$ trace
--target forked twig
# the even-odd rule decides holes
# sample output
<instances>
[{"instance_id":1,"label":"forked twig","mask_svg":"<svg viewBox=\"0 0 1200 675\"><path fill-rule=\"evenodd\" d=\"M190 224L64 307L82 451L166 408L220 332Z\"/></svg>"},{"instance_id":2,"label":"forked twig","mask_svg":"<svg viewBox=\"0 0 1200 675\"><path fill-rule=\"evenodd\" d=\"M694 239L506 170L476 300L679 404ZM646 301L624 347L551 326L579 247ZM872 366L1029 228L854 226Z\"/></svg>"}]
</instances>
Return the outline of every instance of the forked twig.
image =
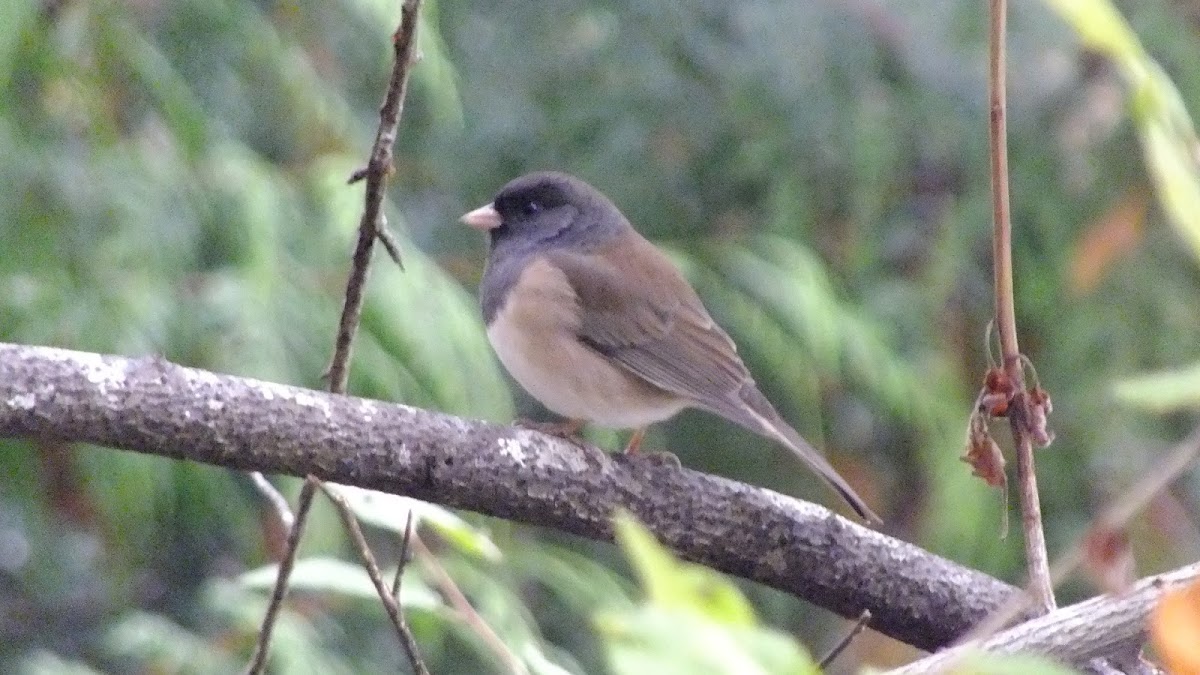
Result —
<instances>
[{"instance_id":1,"label":"forked twig","mask_svg":"<svg viewBox=\"0 0 1200 675\"><path fill-rule=\"evenodd\" d=\"M392 167L393 149L402 112L410 69L416 62L416 31L421 0L406 0L402 6L400 25L393 37L394 62L389 84L380 113L380 122L367 166L355 173L350 182L366 179L364 210L360 223L331 363L327 371L328 389L331 393L346 393L353 340L360 321L373 243L382 238L390 255L399 263L398 247L384 228L382 208L387 179ZM251 675L257 675L264 670L272 632L284 597L299 541L304 528L318 480L310 475L301 493L296 518L288 538L288 549L279 572L248 670ZM383 582L373 558L364 543L360 550L364 563L397 630L415 671L426 672L407 631L398 607ZM353 537L357 524L344 500L333 499Z\"/></svg>"},{"instance_id":2,"label":"forked twig","mask_svg":"<svg viewBox=\"0 0 1200 675\"><path fill-rule=\"evenodd\" d=\"M321 483L321 489L336 506L348 533L362 559L369 576L396 630L401 643L416 675L430 675L421 657L414 638L401 609L397 598L399 578L398 572L394 592L384 584L381 572L365 538L358 522L345 498L338 492Z\"/></svg>"}]
</instances>

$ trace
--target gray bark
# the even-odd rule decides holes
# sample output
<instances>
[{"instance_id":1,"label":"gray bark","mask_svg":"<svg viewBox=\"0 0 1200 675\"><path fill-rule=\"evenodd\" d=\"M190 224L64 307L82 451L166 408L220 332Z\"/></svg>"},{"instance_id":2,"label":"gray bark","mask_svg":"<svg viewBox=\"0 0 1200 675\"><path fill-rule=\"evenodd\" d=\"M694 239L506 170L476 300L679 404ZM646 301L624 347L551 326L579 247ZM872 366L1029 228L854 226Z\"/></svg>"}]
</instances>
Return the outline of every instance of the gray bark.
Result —
<instances>
[{"instance_id":1,"label":"gray bark","mask_svg":"<svg viewBox=\"0 0 1200 675\"><path fill-rule=\"evenodd\" d=\"M928 651L946 645L1002 603L1015 589L993 578L837 516L825 508L734 481L637 458L606 455L534 432L460 418L407 406L336 395L182 367L156 357L126 358L54 349L0 344L0 437L50 437L247 470L320 478L389 492L603 540L611 538L610 518L617 508L628 509L660 539L686 559L793 594L848 618L870 608L874 629Z\"/></svg>"}]
</instances>

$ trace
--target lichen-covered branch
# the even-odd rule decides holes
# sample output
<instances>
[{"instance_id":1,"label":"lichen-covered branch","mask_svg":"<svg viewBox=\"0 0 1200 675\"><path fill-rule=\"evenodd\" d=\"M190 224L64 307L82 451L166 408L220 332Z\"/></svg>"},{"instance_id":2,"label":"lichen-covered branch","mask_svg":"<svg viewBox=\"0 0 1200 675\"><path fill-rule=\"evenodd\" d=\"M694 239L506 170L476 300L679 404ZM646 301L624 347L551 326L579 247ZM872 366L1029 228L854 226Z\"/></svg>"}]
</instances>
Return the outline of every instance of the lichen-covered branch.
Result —
<instances>
[{"instance_id":1,"label":"lichen-covered branch","mask_svg":"<svg viewBox=\"0 0 1200 675\"><path fill-rule=\"evenodd\" d=\"M629 510L668 545L690 560L780 589L850 618L869 608L874 629L926 650L944 646L1000 605L1015 590L1007 584L836 516L825 508L734 481L633 457L607 457L535 432L469 420L412 407L331 394L182 367L156 357L126 358L48 348L0 344L0 437L51 437L248 470L306 476L377 489L599 539L611 538L611 514L620 507Z\"/></svg>"}]
</instances>

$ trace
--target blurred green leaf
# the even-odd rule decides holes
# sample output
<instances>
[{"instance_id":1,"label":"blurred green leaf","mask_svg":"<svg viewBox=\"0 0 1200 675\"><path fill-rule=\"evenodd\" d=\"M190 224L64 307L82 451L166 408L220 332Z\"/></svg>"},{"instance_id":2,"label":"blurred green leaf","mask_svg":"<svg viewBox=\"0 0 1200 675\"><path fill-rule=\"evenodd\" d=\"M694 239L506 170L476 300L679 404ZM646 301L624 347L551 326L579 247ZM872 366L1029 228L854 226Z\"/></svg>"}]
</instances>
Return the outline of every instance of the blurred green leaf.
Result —
<instances>
[{"instance_id":1,"label":"blurred green leaf","mask_svg":"<svg viewBox=\"0 0 1200 675\"><path fill-rule=\"evenodd\" d=\"M816 674L820 672L808 656L788 636L765 629L722 623L682 607L645 605L627 612L601 612L596 618L597 628L605 637L611 671L620 675L640 675L644 673L691 675L768 675L776 673Z\"/></svg>"},{"instance_id":2,"label":"blurred green leaf","mask_svg":"<svg viewBox=\"0 0 1200 675\"><path fill-rule=\"evenodd\" d=\"M58 655L42 649L37 649L20 658L14 665L13 675L99 675L102 671L92 669L86 663L66 659Z\"/></svg>"},{"instance_id":3,"label":"blurred green leaf","mask_svg":"<svg viewBox=\"0 0 1200 675\"><path fill-rule=\"evenodd\" d=\"M572 655L545 640L531 611L521 598L519 588L515 585L508 569L473 558L447 556L439 559L460 590L469 598L473 608L509 651L534 673L584 673ZM456 625L458 634L471 642L481 657L499 668L500 662L493 646L461 618Z\"/></svg>"},{"instance_id":4,"label":"blurred green leaf","mask_svg":"<svg viewBox=\"0 0 1200 675\"><path fill-rule=\"evenodd\" d=\"M605 636L610 665L615 673L705 673L740 674L789 672L818 673L816 667L802 649L790 638L771 629L759 626L752 608L735 585L722 575L710 569L677 561L671 553L656 542L652 535L629 514L621 511L614 520L615 538L637 573L647 597L643 605L628 609L599 611L595 619L597 627Z\"/></svg>"},{"instance_id":5,"label":"blurred green leaf","mask_svg":"<svg viewBox=\"0 0 1200 675\"><path fill-rule=\"evenodd\" d=\"M1113 392L1117 399L1133 407L1162 413L1185 409L1193 409L1200 408L1200 363L1175 371L1145 375L1128 379L1114 384Z\"/></svg>"},{"instance_id":6,"label":"blurred green leaf","mask_svg":"<svg viewBox=\"0 0 1200 675\"><path fill-rule=\"evenodd\" d=\"M209 122L202 105L189 83L174 66L158 46L141 31L130 16L119 10L116 4L99 3L96 16L100 21L96 34L103 43L102 48L112 54L115 62L127 67L132 75L153 94L172 131L174 138L189 157L200 157L210 139Z\"/></svg>"},{"instance_id":7,"label":"blurred green leaf","mask_svg":"<svg viewBox=\"0 0 1200 675\"><path fill-rule=\"evenodd\" d=\"M585 616L598 609L627 608L634 607L634 588L630 581L605 565L581 553L548 543L533 545L519 543L505 551L505 558L512 567L532 582L543 584L578 613Z\"/></svg>"},{"instance_id":8,"label":"blurred green leaf","mask_svg":"<svg viewBox=\"0 0 1200 675\"><path fill-rule=\"evenodd\" d=\"M735 312L733 325L749 328L737 335L747 348L772 357L780 373L806 374L809 381L825 374L844 377L860 386L898 417L927 431L938 428L940 401L930 395L939 372L922 373L911 367L884 342L883 331L837 295L822 263L802 244L784 238L765 235L754 239L749 247L724 247L715 259L725 284L707 283L706 289L722 298L716 312ZM801 345L809 359L796 359L793 346ZM775 326L787 337L767 329Z\"/></svg>"},{"instance_id":9,"label":"blurred green leaf","mask_svg":"<svg viewBox=\"0 0 1200 675\"><path fill-rule=\"evenodd\" d=\"M142 612L133 612L123 617L108 630L104 641L106 650L114 656L140 664L142 670L197 675L208 673L217 674L235 672L244 666L236 656L215 648L210 641L159 615Z\"/></svg>"},{"instance_id":10,"label":"blurred green leaf","mask_svg":"<svg viewBox=\"0 0 1200 675\"><path fill-rule=\"evenodd\" d=\"M1200 142L1174 87L1155 63L1147 86L1158 92L1158 104L1147 102L1135 116L1143 141L1146 159L1156 183L1161 204L1184 242L1190 246L1193 256L1200 258Z\"/></svg>"},{"instance_id":11,"label":"blurred green leaf","mask_svg":"<svg viewBox=\"0 0 1200 675\"><path fill-rule=\"evenodd\" d=\"M1179 235L1191 249L1193 256L1200 260L1200 140L1178 90L1161 68L1142 46L1141 42L1110 0L1046 0L1047 4L1056 10L1071 24L1087 47L1105 55L1117 65L1129 89L1130 112L1141 137L1145 159L1157 187L1159 199Z\"/></svg>"},{"instance_id":12,"label":"blurred green leaf","mask_svg":"<svg viewBox=\"0 0 1200 675\"><path fill-rule=\"evenodd\" d=\"M627 513L621 512L614 520L615 538L637 573L641 585L651 604L665 608L683 610L701 615L714 622L735 626L754 626L756 621L752 607L738 589L726 577L706 567L679 562L655 540L652 534Z\"/></svg>"},{"instance_id":13,"label":"blurred green leaf","mask_svg":"<svg viewBox=\"0 0 1200 675\"><path fill-rule=\"evenodd\" d=\"M297 675L316 672L334 675L349 675L359 672L350 661L330 647L342 631L329 623L318 627L319 616L310 616L292 609L285 603L277 618L268 665L271 672L283 675ZM204 608L238 629L241 637L243 666L258 635L267 602L266 596L235 581L217 579L207 585L203 597Z\"/></svg>"},{"instance_id":14,"label":"blurred green leaf","mask_svg":"<svg viewBox=\"0 0 1200 675\"><path fill-rule=\"evenodd\" d=\"M18 41L22 39L33 23L37 18L38 3L18 0L13 2L0 3L0 89L6 88L15 65L13 61Z\"/></svg>"},{"instance_id":15,"label":"blurred green leaf","mask_svg":"<svg viewBox=\"0 0 1200 675\"><path fill-rule=\"evenodd\" d=\"M458 286L448 280L443 271L418 251L405 247L405 269L403 273L390 263L377 266L373 273L373 282L362 317L362 326L392 360L406 364L422 390L408 393L403 402L415 405L431 406L447 412L507 421L512 419L511 398L507 383L487 342L476 302ZM386 368L385 364L360 364L359 368Z\"/></svg>"}]
</instances>

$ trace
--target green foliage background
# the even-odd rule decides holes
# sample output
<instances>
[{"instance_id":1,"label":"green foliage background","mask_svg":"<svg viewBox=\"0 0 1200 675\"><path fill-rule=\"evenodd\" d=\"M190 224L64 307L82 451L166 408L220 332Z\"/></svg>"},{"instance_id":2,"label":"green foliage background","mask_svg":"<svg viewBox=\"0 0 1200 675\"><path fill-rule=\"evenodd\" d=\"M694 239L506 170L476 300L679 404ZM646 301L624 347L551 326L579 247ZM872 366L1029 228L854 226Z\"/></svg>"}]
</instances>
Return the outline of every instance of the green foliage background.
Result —
<instances>
[{"instance_id":1,"label":"green foliage background","mask_svg":"<svg viewBox=\"0 0 1200 675\"><path fill-rule=\"evenodd\" d=\"M1020 536L998 537L1002 500L959 463L968 411L986 363L982 337L991 312L990 221L986 134L986 17L979 1L691 2L426 0L417 67L401 129L387 218L404 243L406 272L378 259L352 369L351 392L498 421L541 411L509 384L487 346L473 296L485 242L455 221L514 175L550 167L581 175L611 196L642 231L673 253L781 410L877 505L892 533L1017 584L1022 579ZM0 3L0 340L136 355L156 352L185 365L315 387L328 359L362 192L344 181L365 159L386 79L398 6L383 0L49 0ZM1014 2L1010 22L1010 133L1018 315L1024 346L1054 398L1057 442L1039 456L1051 554L1068 546L1100 503L1117 494L1195 423L1200 335L1195 138L1186 114L1200 99L1200 13L1192 3L1136 0L1117 3L1133 32L1103 2ZM242 475L98 448L0 440L0 670L7 672L231 672L246 660L265 601L262 576L279 542L267 509ZM532 672L701 672L794 672L805 659L787 633L819 653L840 623L791 597L713 576L726 605L662 601L650 548L630 544L631 567L614 547L472 515L438 526L441 513L423 521L442 563ZM401 652L350 560L338 521L320 504L303 552L312 565L279 630L274 672L377 672L402 668ZM687 465L833 505L835 500L784 452L706 415L688 413L654 431L648 443L673 449ZM407 578L405 601L433 672L501 672L493 656L430 589L430 571L416 565ZM1200 557L1200 480L1193 474L1133 527L1142 574ZM891 642L869 637L839 664L888 664L912 655ZM688 647L696 635L723 635L745 661L716 662ZM372 530L384 556L395 550L397 513ZM597 429L595 440L616 448L619 435ZM1091 591L1073 582L1065 601ZM1153 370L1175 379L1132 380Z\"/></svg>"}]
</instances>

